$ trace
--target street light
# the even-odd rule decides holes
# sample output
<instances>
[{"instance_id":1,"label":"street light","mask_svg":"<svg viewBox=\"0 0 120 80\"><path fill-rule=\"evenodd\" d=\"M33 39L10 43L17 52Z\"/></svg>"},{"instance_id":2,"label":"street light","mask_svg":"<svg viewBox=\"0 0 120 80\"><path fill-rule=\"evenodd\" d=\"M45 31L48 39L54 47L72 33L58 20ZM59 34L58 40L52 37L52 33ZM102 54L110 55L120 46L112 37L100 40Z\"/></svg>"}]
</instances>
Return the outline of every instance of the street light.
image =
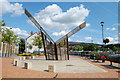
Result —
<instances>
[{"instance_id":1,"label":"street light","mask_svg":"<svg viewBox=\"0 0 120 80\"><path fill-rule=\"evenodd\" d=\"M102 43L104 39L103 27L104 22L100 22L100 23L102 27ZM104 44L104 43L103 42L103 44ZM103 46L102 45L102 47L103 47ZM104 51L104 48L103 49Z\"/></svg>"},{"instance_id":2,"label":"street light","mask_svg":"<svg viewBox=\"0 0 120 80\"><path fill-rule=\"evenodd\" d=\"M104 38L103 27L104 22L100 22L100 23L102 27L102 42Z\"/></svg>"}]
</instances>

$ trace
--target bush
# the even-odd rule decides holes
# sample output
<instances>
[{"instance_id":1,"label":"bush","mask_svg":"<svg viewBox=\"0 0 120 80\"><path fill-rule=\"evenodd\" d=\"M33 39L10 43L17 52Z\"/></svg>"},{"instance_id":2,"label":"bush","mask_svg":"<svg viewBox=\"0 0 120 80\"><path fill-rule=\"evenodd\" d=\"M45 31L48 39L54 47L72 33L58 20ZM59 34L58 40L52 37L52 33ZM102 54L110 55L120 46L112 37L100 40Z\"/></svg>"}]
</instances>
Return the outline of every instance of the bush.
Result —
<instances>
[{"instance_id":1,"label":"bush","mask_svg":"<svg viewBox=\"0 0 120 80\"><path fill-rule=\"evenodd\" d=\"M104 55L105 55L107 60L108 60L110 56L109 53L104 53Z\"/></svg>"},{"instance_id":2,"label":"bush","mask_svg":"<svg viewBox=\"0 0 120 80\"><path fill-rule=\"evenodd\" d=\"M97 56L101 56L101 54L96 52L91 52L88 54L93 54Z\"/></svg>"}]
</instances>

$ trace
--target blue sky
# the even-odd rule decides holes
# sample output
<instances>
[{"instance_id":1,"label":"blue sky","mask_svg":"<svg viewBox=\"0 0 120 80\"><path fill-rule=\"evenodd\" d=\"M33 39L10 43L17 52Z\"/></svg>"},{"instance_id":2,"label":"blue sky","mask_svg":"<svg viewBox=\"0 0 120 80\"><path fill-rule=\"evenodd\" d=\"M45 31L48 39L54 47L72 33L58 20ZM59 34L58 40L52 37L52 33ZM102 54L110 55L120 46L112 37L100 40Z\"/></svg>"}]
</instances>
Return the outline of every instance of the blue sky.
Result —
<instances>
[{"instance_id":1,"label":"blue sky","mask_svg":"<svg viewBox=\"0 0 120 80\"><path fill-rule=\"evenodd\" d=\"M101 38L101 27L100 22L103 21L105 22L104 27L104 36L110 39L111 42L109 43L117 43L118 27L118 3L116 2L20 2L16 5L15 6L16 2L8 2L3 4L7 4L12 5L15 7L19 7L12 10L7 10L10 8L2 8L4 9L2 12L2 19L4 19L7 25L5 26L9 27L13 27L14 28L13 30L19 37L26 38L31 31L37 32L39 31L36 27L32 25L27 16L23 13L23 9L26 8L28 9L30 13L34 16L47 32L55 41L57 40L72 29L76 27L77 27L78 24L84 22L82 21L86 21L87 22L87 26L83 29L76 33L76 34L69 38L70 41L84 42L88 42L88 43L93 41L95 43L100 43L102 42ZM49 23L49 19L52 20L53 25L53 27L51 23ZM45 12L49 10L49 8L52 9L48 12L50 13L47 13ZM53 16L49 15L52 13L55 12ZM78 18L73 16L75 13L75 16L78 16ZM48 14L49 16L45 17L47 16L44 14ZM73 14L69 12L73 12L74 14ZM44 19L48 19L44 21L43 21ZM5 5L1 6L4 7ZM71 20L72 18L73 17L73 20ZM80 10L78 9L79 7L80 9ZM65 26L66 28L63 27ZM47 9L48 7L48 10ZM48 26L49 25L51 26Z\"/></svg>"}]
</instances>

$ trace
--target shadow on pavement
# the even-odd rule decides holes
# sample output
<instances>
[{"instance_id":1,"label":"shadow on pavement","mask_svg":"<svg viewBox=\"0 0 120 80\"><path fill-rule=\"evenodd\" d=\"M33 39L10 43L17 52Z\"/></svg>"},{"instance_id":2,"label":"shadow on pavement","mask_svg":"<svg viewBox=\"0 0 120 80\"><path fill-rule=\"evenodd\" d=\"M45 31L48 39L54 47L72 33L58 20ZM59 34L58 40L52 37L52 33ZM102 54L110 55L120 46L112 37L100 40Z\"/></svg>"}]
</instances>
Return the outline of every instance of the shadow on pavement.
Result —
<instances>
[{"instance_id":1,"label":"shadow on pavement","mask_svg":"<svg viewBox=\"0 0 120 80\"><path fill-rule=\"evenodd\" d=\"M115 71L119 73L120 73L120 71Z\"/></svg>"},{"instance_id":2,"label":"shadow on pavement","mask_svg":"<svg viewBox=\"0 0 120 80\"><path fill-rule=\"evenodd\" d=\"M48 70L44 70L46 72L50 72Z\"/></svg>"},{"instance_id":3,"label":"shadow on pavement","mask_svg":"<svg viewBox=\"0 0 120 80\"><path fill-rule=\"evenodd\" d=\"M119 67L108 65L100 65L110 69L120 69Z\"/></svg>"}]
</instances>

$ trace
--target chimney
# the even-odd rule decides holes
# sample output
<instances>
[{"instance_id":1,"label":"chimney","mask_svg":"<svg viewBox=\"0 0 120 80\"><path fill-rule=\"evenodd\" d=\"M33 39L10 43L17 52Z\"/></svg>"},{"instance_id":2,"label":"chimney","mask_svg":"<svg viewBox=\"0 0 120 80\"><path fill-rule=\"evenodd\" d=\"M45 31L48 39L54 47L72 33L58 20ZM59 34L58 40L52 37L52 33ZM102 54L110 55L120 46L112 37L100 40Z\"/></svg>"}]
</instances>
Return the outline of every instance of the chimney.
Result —
<instances>
[{"instance_id":1,"label":"chimney","mask_svg":"<svg viewBox=\"0 0 120 80\"><path fill-rule=\"evenodd\" d=\"M40 32L36 34L38 35L42 34L40 33Z\"/></svg>"},{"instance_id":2,"label":"chimney","mask_svg":"<svg viewBox=\"0 0 120 80\"><path fill-rule=\"evenodd\" d=\"M30 33L31 36L34 34L32 30Z\"/></svg>"}]
</instances>

